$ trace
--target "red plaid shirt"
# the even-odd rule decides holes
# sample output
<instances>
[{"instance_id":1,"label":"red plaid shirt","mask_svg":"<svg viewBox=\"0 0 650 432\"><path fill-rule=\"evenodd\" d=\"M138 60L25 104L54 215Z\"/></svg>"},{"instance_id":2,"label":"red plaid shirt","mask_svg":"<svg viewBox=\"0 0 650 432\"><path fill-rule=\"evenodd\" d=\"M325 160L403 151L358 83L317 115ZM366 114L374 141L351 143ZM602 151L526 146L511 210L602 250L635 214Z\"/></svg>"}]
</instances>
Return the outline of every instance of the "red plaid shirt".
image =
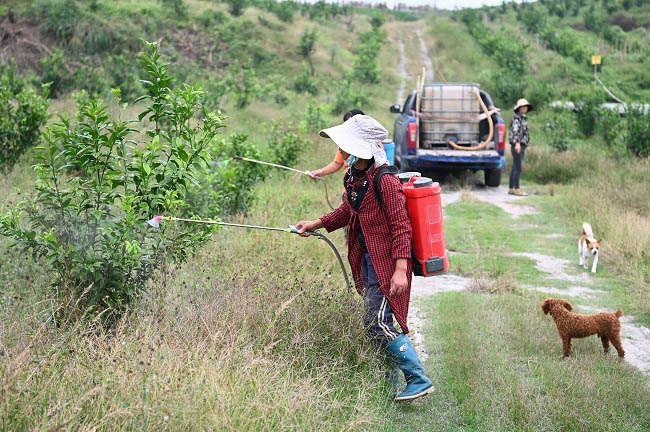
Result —
<instances>
[{"instance_id":1,"label":"red plaid shirt","mask_svg":"<svg viewBox=\"0 0 650 432\"><path fill-rule=\"evenodd\" d=\"M362 254L355 225L358 218L364 235L366 246L378 278L379 284L390 305L396 319L404 333L408 333L407 320L412 272L411 249L412 230L406 207L406 199L399 181L394 175L383 175L380 182L384 203L383 207L378 203L373 187L373 181L379 169L373 167L368 171L369 188L357 212L351 206L345 193L344 201L340 207L320 218L326 230L330 232L347 225L348 258L357 290L362 295L364 287L361 269L362 265ZM396 267L396 260L402 258L407 259L407 266L408 289L397 297L390 297L390 282Z\"/></svg>"}]
</instances>

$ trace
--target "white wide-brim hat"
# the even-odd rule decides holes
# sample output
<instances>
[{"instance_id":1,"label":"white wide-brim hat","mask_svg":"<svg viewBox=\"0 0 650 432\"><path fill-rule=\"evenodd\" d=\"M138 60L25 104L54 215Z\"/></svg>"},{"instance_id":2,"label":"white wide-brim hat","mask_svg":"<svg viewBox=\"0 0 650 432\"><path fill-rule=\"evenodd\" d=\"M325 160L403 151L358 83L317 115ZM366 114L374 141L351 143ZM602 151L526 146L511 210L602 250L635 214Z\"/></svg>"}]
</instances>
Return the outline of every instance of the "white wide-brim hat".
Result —
<instances>
[{"instance_id":1,"label":"white wide-brim hat","mask_svg":"<svg viewBox=\"0 0 650 432\"><path fill-rule=\"evenodd\" d=\"M514 112L517 112L518 109L523 106L528 106L528 111L532 111L534 109L533 105L529 103L526 99L522 98L518 100L517 103L513 109Z\"/></svg>"},{"instance_id":2,"label":"white wide-brim hat","mask_svg":"<svg viewBox=\"0 0 650 432\"><path fill-rule=\"evenodd\" d=\"M339 148L345 152L361 159L370 159L373 157L377 158L381 142L389 136L388 132L381 124L371 117L366 115L355 115L342 124L322 130L318 133L323 137L332 139Z\"/></svg>"}]
</instances>

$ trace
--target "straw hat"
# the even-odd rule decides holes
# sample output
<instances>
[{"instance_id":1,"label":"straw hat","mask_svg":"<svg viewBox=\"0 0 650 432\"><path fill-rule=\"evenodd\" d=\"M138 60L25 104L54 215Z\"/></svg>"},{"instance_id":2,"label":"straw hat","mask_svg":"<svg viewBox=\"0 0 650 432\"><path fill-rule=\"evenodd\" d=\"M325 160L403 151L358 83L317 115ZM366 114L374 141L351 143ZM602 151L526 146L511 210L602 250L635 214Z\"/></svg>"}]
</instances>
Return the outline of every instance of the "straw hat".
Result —
<instances>
[{"instance_id":1,"label":"straw hat","mask_svg":"<svg viewBox=\"0 0 650 432\"><path fill-rule=\"evenodd\" d=\"M523 106L528 106L528 110L529 112L533 110L534 109L533 105L529 103L526 99L522 98L518 100L517 103L513 109L514 112L517 112L518 109Z\"/></svg>"},{"instance_id":2,"label":"straw hat","mask_svg":"<svg viewBox=\"0 0 650 432\"><path fill-rule=\"evenodd\" d=\"M376 163L380 161L376 159L385 159L385 152L382 156L383 151L379 152L381 142L389 136L388 132L381 124L371 117L366 115L355 115L342 124L337 126L331 127L320 131L319 135L323 137L332 139L340 149L349 154L357 157L361 159L370 159L375 156Z\"/></svg>"}]
</instances>

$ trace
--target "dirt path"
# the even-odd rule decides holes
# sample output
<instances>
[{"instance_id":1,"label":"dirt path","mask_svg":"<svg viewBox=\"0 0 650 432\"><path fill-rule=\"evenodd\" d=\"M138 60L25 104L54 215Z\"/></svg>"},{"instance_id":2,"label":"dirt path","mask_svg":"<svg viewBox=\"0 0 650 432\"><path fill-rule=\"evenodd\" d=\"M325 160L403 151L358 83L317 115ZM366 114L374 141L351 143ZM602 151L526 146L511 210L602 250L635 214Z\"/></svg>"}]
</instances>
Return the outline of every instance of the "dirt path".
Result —
<instances>
[{"instance_id":1,"label":"dirt path","mask_svg":"<svg viewBox=\"0 0 650 432\"><path fill-rule=\"evenodd\" d=\"M423 37L422 31L419 27L415 32L418 38L419 42L420 52L420 56L423 64L426 69L426 82L433 82L434 78L433 63L428 53L428 49L426 45L425 41Z\"/></svg>"},{"instance_id":2,"label":"dirt path","mask_svg":"<svg viewBox=\"0 0 650 432\"><path fill-rule=\"evenodd\" d=\"M524 288L560 297L570 297L583 300L590 304L575 304L577 313L591 313L607 310L595 306L606 292L593 287L594 281L589 273L577 269L577 256L575 262L534 251L523 253L517 253L512 255L529 259L536 269L545 274L544 279L549 281L548 286L524 285ZM423 357L427 357L422 329L424 324L424 315L419 308L419 299L447 291L462 291L470 286L472 279L458 275L448 274L431 278L414 277L412 288L412 306L409 313L409 325L412 330L414 343ZM476 187L470 190L443 192L442 197L443 207L462 199L483 201L496 205L501 208L515 220L521 216L539 212L534 206L525 203L527 198L508 195L506 187L494 188L484 188ZM636 367L643 373L650 376L650 329L632 322L634 317L625 315L621 320L621 332L626 353L626 361ZM566 236L557 233L544 236L551 241L571 241ZM557 282L559 286L551 286Z\"/></svg>"}]
</instances>

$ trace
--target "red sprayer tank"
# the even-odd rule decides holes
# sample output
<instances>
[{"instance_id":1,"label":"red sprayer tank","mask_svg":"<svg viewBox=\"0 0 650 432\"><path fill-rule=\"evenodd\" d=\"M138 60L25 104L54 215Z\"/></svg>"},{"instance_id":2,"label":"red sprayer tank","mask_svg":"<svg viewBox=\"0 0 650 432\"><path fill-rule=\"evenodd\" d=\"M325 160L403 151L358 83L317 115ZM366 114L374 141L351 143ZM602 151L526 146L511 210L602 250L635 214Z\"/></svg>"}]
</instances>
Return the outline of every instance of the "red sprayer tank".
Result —
<instances>
[{"instance_id":1,"label":"red sprayer tank","mask_svg":"<svg viewBox=\"0 0 650 432\"><path fill-rule=\"evenodd\" d=\"M426 177L421 177L420 173L409 172L399 174L398 177L402 183L403 190L406 196L407 208L413 231L412 246L414 258L413 267L414 274L418 276L431 276L448 271L449 266L447 250L445 244L443 225L441 197L441 189L439 184Z\"/></svg>"}]
</instances>

